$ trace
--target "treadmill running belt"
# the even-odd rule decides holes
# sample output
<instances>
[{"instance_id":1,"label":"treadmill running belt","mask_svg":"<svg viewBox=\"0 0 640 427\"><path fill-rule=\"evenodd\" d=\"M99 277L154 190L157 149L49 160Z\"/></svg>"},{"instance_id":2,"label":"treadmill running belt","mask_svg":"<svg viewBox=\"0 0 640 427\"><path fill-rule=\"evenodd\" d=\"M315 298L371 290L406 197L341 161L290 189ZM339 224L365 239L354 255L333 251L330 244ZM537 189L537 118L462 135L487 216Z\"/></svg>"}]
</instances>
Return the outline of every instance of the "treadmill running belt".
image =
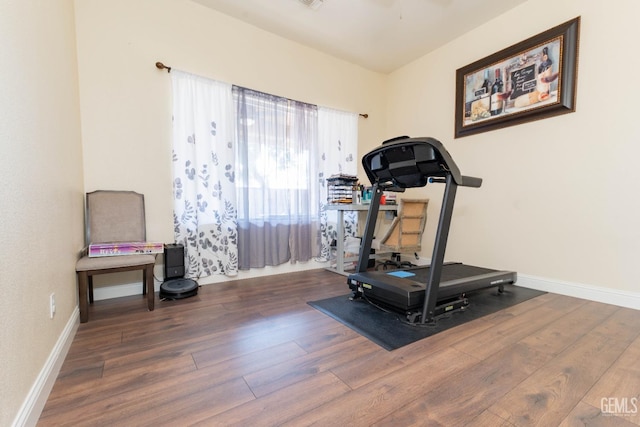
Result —
<instances>
[{"instance_id":1,"label":"treadmill running belt","mask_svg":"<svg viewBox=\"0 0 640 427\"><path fill-rule=\"evenodd\" d=\"M496 270L459 263L451 263L449 264L444 264L442 271L441 282L444 282L461 279L474 276L491 273ZM430 266L419 266L405 269L403 270L415 274L410 277L411 280L419 282L423 284L427 283L430 270Z\"/></svg>"}]
</instances>

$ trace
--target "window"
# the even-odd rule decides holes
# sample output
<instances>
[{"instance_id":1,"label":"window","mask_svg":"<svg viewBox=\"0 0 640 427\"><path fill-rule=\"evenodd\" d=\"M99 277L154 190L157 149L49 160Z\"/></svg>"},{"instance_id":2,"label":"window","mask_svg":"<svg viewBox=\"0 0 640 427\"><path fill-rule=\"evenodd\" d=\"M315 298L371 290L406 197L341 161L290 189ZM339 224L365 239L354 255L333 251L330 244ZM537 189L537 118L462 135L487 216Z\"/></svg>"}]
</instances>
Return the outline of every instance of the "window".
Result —
<instances>
[{"instance_id":1,"label":"window","mask_svg":"<svg viewBox=\"0 0 640 427\"><path fill-rule=\"evenodd\" d=\"M317 106L234 86L233 91L236 108L237 126L236 152L237 158L237 195L239 264L241 269L269 265L277 265L287 261L307 261L319 253L320 243L317 234L320 211L317 161L319 150L317 139Z\"/></svg>"}]
</instances>

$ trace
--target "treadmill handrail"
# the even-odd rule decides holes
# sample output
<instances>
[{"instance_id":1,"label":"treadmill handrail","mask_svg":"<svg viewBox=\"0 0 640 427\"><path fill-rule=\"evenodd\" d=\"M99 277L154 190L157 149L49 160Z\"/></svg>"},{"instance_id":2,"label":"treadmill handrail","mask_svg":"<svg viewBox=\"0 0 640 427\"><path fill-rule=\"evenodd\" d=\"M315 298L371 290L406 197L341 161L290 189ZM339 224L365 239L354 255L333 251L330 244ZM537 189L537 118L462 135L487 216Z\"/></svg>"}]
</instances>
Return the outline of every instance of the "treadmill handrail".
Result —
<instances>
[{"instance_id":1,"label":"treadmill handrail","mask_svg":"<svg viewBox=\"0 0 640 427\"><path fill-rule=\"evenodd\" d=\"M482 178L476 177L466 176L462 176L462 182L458 185L463 186L475 188L480 188L483 182Z\"/></svg>"},{"instance_id":2,"label":"treadmill handrail","mask_svg":"<svg viewBox=\"0 0 640 427\"><path fill-rule=\"evenodd\" d=\"M462 175L462 184L458 184L461 186L465 186L470 187L477 188L481 187L482 182L482 178L466 176ZM429 183L446 183L446 179L438 177L429 177Z\"/></svg>"}]
</instances>

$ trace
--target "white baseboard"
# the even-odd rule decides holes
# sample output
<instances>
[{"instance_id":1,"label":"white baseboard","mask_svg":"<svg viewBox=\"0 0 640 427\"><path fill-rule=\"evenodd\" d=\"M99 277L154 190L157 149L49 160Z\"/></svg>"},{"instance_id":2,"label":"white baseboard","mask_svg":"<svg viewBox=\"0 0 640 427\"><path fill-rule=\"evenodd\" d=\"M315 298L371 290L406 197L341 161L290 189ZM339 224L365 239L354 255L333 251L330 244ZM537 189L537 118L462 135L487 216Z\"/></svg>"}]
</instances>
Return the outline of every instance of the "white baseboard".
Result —
<instances>
[{"instance_id":1,"label":"white baseboard","mask_svg":"<svg viewBox=\"0 0 640 427\"><path fill-rule=\"evenodd\" d=\"M640 310L640 293L601 287L546 278L523 274L518 273L518 279L516 285L542 291L564 295L609 304ZM419 265L428 265L431 259L425 258L421 258L417 261L408 257L403 256L403 260L410 261Z\"/></svg>"},{"instance_id":2,"label":"white baseboard","mask_svg":"<svg viewBox=\"0 0 640 427\"><path fill-rule=\"evenodd\" d=\"M640 310L640 293L588 285L532 276L524 274L518 274L518 278L517 285L533 289L599 302Z\"/></svg>"},{"instance_id":3,"label":"white baseboard","mask_svg":"<svg viewBox=\"0 0 640 427\"><path fill-rule=\"evenodd\" d=\"M51 352L45 364L28 394L11 426L30 426L36 425L67 354L72 342L79 324L79 311L77 307L73 311L64 329Z\"/></svg>"}]
</instances>

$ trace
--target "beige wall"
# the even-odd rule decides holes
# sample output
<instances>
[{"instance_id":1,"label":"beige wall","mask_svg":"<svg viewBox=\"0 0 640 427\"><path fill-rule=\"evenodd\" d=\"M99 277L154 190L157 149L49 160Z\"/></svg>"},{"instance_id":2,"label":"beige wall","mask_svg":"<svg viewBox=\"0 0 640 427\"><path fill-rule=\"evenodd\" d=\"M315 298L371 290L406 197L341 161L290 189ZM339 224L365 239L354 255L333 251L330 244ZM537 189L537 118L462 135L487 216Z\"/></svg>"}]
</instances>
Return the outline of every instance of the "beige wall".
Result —
<instances>
[{"instance_id":1,"label":"beige wall","mask_svg":"<svg viewBox=\"0 0 640 427\"><path fill-rule=\"evenodd\" d=\"M2 164L0 171L0 226L2 241L0 248L1 269L0 274L0 425L6 426L11 424L77 306L74 267L77 253L82 244L83 199L82 168L73 5L72 0L48 0L44 1L4 1L0 3L0 39L2 43L0 58L0 157ZM55 292L57 311L53 319L49 319L49 296Z\"/></svg>"},{"instance_id":2,"label":"beige wall","mask_svg":"<svg viewBox=\"0 0 640 427\"><path fill-rule=\"evenodd\" d=\"M74 265L78 249L82 246L82 194L98 188L130 188L146 194L150 240L172 241L170 150L170 77L152 66L158 60L192 73L330 107L371 114L369 119L360 121L360 150L363 154L385 138L401 134L434 136L444 141L465 174L484 177L482 189L460 189L447 258L494 267L514 269L523 274L635 293L635 254L639 253L637 183L640 179L638 131L634 124L636 88L627 71L639 67L630 45L640 34L635 18L640 10L634 0L618 0L616 9L601 2L540 0L527 3L388 76L368 71L263 32L186 0L77 0L74 5L71 0L28 0L0 2L1 80L0 158L3 162L0 219L3 236L0 311L1 328L0 343L0 425L11 424L77 307ZM582 17L577 113L455 140L453 128L455 69L578 15ZM424 244L431 245L441 188L432 186L409 193L431 197L429 232ZM49 320L48 301L50 293L56 293L57 315Z\"/></svg>"},{"instance_id":3,"label":"beige wall","mask_svg":"<svg viewBox=\"0 0 640 427\"><path fill-rule=\"evenodd\" d=\"M435 136L446 145L464 174L484 177L484 183L481 189L460 189L446 258L491 267L513 269L521 274L590 286L638 292L637 256L640 252L640 199L638 195L640 146L640 132L637 123L637 100L639 91L634 76L640 61L633 51L633 43L640 38L640 28L636 21L640 11L640 3L634 0L617 0L614 7L604 2L538 0L524 4L392 74L389 82L388 135ZM455 78L456 69L579 15L582 19L576 113L458 139L453 139ZM430 206L429 232L424 243L430 248L439 206L435 203ZM417 192L440 202L442 187L429 186Z\"/></svg>"},{"instance_id":4,"label":"beige wall","mask_svg":"<svg viewBox=\"0 0 640 427\"><path fill-rule=\"evenodd\" d=\"M360 119L360 142L375 145L383 135L387 76L364 69L262 31L187 0L114 0L76 0L76 10L84 159L86 190L105 189L131 189L144 193L147 206L147 226L148 240L173 242L171 155L171 82L168 74L155 68L155 62L160 61L175 68L214 79L333 108L369 114L369 119ZM252 271L245 276L281 271L293 268L310 268L304 264L293 267L287 264L279 268ZM220 277L213 277L200 282L214 281ZM155 270L161 277L161 268Z\"/></svg>"}]
</instances>

